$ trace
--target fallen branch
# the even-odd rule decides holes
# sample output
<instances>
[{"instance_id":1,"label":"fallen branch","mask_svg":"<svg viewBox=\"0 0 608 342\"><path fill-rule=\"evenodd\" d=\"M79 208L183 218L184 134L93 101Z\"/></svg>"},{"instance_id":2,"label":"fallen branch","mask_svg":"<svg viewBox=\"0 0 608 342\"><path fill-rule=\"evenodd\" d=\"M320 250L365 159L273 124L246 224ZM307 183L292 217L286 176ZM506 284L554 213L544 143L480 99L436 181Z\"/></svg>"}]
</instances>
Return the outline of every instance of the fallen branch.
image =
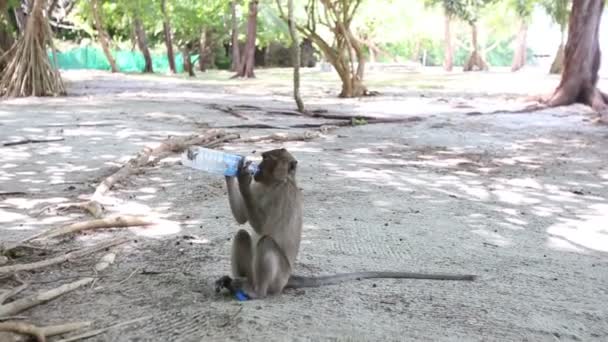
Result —
<instances>
[{"instance_id":1,"label":"fallen branch","mask_svg":"<svg viewBox=\"0 0 608 342\"><path fill-rule=\"evenodd\" d=\"M222 135L225 134L220 130L211 130L204 135L197 137L190 137L183 139L173 139L171 138L164 141L157 147L153 149L148 147L145 148L121 167L120 169L100 183L97 187L93 196L94 199L104 195L106 193L118 182L123 180L130 175L136 172L140 168L148 164L151 157L153 156L157 156L166 152L181 152L190 145L195 144L199 144Z\"/></svg>"},{"instance_id":2,"label":"fallen branch","mask_svg":"<svg viewBox=\"0 0 608 342\"><path fill-rule=\"evenodd\" d=\"M40 341L44 341L48 337L64 334L85 328L91 325L93 322L78 322L40 327L26 322L16 322L8 322L0 323L0 331L12 332L14 333L31 336L36 338Z\"/></svg>"},{"instance_id":3,"label":"fallen branch","mask_svg":"<svg viewBox=\"0 0 608 342\"><path fill-rule=\"evenodd\" d=\"M58 210L81 209L91 214L93 217L98 218L102 217L104 211L104 207L98 201L90 200L92 201L64 203L57 205L55 209ZM44 208L41 212L43 211L48 208Z\"/></svg>"},{"instance_id":4,"label":"fallen branch","mask_svg":"<svg viewBox=\"0 0 608 342\"><path fill-rule=\"evenodd\" d=\"M44 292L39 293L31 297L20 299L4 305L0 305L0 316L14 315L29 308L45 303L62 295L72 291L90 283L95 279L90 277L88 278L84 278L75 282L66 284Z\"/></svg>"},{"instance_id":5,"label":"fallen branch","mask_svg":"<svg viewBox=\"0 0 608 342\"><path fill-rule=\"evenodd\" d=\"M160 154L154 159L147 164L147 166L153 166L158 164L162 159L166 158L176 152L181 152L185 150L189 147L195 145L200 145L204 147L211 148L215 147L219 145L224 142L238 139L241 136L237 134L229 134L227 135L218 135L219 137L213 140L204 142L199 142L199 139L192 139L184 142L181 146L183 147L176 151L168 151Z\"/></svg>"},{"instance_id":6,"label":"fallen branch","mask_svg":"<svg viewBox=\"0 0 608 342\"><path fill-rule=\"evenodd\" d=\"M141 317L137 318L127 321L119 323L103 328L94 330L77 335L62 339L56 342L70 342L79 340L99 335L111 329L123 326L132 324L138 322L152 318L152 316Z\"/></svg>"},{"instance_id":7,"label":"fallen branch","mask_svg":"<svg viewBox=\"0 0 608 342\"><path fill-rule=\"evenodd\" d=\"M37 143L56 142L66 140L62 137L54 137L53 138L33 139L27 138L20 140L7 142L3 142L1 146L13 146L26 144Z\"/></svg>"},{"instance_id":8,"label":"fallen branch","mask_svg":"<svg viewBox=\"0 0 608 342\"><path fill-rule=\"evenodd\" d=\"M128 238L119 238L96 244L90 247L60 255L49 259L31 263L19 264L4 266L0 267L0 275L4 274L37 269L62 263L71 260L77 259L82 257L116 245L122 244L127 242ZM0 308L0 316L2 316L2 311Z\"/></svg>"}]
</instances>

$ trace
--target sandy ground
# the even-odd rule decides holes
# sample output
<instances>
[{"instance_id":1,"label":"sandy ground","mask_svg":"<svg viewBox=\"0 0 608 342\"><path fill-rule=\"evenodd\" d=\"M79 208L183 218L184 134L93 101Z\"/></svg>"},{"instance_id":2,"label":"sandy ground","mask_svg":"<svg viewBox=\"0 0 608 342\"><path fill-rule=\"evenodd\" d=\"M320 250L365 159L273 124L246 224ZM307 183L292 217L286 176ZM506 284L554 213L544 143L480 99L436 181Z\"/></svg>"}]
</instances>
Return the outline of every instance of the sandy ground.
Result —
<instances>
[{"instance_id":1,"label":"sandy ground","mask_svg":"<svg viewBox=\"0 0 608 342\"><path fill-rule=\"evenodd\" d=\"M96 275L92 268L100 254L21 276L33 284L24 296L87 276L98 276L96 283L23 313L36 323L49 324L91 319L96 329L142 316L146 320L109 330L89 341L145 341L304 340L529 341L608 341L608 128L592 124L587 110L577 106L527 114L464 115L517 106L513 98L531 92L551 91L557 80L540 74L419 75L410 71L370 72L370 81L384 96L355 100L336 100L337 84L331 76L308 70L304 76L304 95L311 107L328 109L332 113L356 113L396 117L419 116L422 120L400 124L380 124L338 129L310 142L275 144L229 144L224 148L244 154L285 146L300 160L299 181L305 197L305 226L297 273L308 275L379 269L479 274L476 282L444 282L417 280L378 280L294 291L262 301L239 302L213 293L212 282L229 271L230 238L238 228L229 211L223 179L186 168L171 160L130 178L111 192L116 201L107 208L110 212L148 215L166 220L166 224L147 229L105 231L73 238L23 259L37 260L113 236L126 235L135 240L118 248L116 264ZM86 218L83 213L40 213L42 208L90 194L97 182L142 148L168 137L200 132L204 127L263 122L283 127L320 121L240 109L249 121L212 109L212 104L252 105L273 109L291 109L288 71L260 70L256 81L225 80L223 73L192 80L154 76L113 75L96 72L65 72L71 97L0 101L0 141L51 135L66 138L59 142L0 147L0 191L25 191L27 195L0 197L0 235L2 242L13 242L41 230ZM246 136L276 132L268 129L232 129ZM11 278L0 279L0 289L17 285ZM391 75L395 83L383 86L378 81ZM420 80L400 85L399 78Z\"/></svg>"}]
</instances>

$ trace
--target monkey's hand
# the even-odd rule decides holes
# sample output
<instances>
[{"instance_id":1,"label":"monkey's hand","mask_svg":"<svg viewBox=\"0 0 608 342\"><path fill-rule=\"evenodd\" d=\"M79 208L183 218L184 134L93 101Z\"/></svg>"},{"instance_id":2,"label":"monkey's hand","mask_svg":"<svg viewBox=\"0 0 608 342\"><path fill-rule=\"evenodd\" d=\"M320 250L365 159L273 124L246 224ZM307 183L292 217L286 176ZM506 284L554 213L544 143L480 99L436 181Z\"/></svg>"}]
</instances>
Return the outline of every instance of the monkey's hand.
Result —
<instances>
[{"instance_id":1,"label":"monkey's hand","mask_svg":"<svg viewBox=\"0 0 608 342\"><path fill-rule=\"evenodd\" d=\"M238 168L238 176L237 174L239 184L242 185L248 185L251 183L252 177L251 173L248 168L251 163L251 161L245 161L245 158L243 158L239 161Z\"/></svg>"}]
</instances>

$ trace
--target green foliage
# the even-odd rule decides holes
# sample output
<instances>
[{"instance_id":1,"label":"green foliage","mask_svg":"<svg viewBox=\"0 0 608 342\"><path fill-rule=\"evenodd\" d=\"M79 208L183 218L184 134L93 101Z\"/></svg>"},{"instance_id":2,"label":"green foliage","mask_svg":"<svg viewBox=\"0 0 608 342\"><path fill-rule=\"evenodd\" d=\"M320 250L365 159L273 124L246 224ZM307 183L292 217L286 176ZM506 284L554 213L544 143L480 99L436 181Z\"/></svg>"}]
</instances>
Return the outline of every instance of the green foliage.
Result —
<instances>
[{"instance_id":1,"label":"green foliage","mask_svg":"<svg viewBox=\"0 0 608 342\"><path fill-rule=\"evenodd\" d=\"M541 5L554 22L559 25L561 30L564 31L568 24L569 14L570 16L571 0L542 0L540 3Z\"/></svg>"},{"instance_id":2,"label":"green foliage","mask_svg":"<svg viewBox=\"0 0 608 342\"><path fill-rule=\"evenodd\" d=\"M425 0L426 6L440 6L444 11L444 13L452 17L456 17L471 24L476 23L479 19L481 10L489 4L497 1L495 0Z\"/></svg>"},{"instance_id":3,"label":"green foliage","mask_svg":"<svg viewBox=\"0 0 608 342\"><path fill-rule=\"evenodd\" d=\"M524 19L529 20L532 14L533 10L535 6L538 2L538 0L509 0L508 2L510 7L512 8L519 17Z\"/></svg>"}]
</instances>

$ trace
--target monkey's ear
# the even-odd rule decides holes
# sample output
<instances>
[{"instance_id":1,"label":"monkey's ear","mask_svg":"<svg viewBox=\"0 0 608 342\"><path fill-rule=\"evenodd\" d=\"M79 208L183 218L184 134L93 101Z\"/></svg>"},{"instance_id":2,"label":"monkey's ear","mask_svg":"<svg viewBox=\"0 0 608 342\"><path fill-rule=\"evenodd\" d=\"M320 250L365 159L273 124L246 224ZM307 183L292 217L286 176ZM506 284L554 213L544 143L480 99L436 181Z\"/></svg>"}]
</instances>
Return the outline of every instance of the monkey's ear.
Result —
<instances>
[{"instance_id":1,"label":"monkey's ear","mask_svg":"<svg viewBox=\"0 0 608 342\"><path fill-rule=\"evenodd\" d=\"M292 172L296 170L297 164L298 163L295 159L294 161L290 161L289 164L289 171Z\"/></svg>"}]
</instances>

